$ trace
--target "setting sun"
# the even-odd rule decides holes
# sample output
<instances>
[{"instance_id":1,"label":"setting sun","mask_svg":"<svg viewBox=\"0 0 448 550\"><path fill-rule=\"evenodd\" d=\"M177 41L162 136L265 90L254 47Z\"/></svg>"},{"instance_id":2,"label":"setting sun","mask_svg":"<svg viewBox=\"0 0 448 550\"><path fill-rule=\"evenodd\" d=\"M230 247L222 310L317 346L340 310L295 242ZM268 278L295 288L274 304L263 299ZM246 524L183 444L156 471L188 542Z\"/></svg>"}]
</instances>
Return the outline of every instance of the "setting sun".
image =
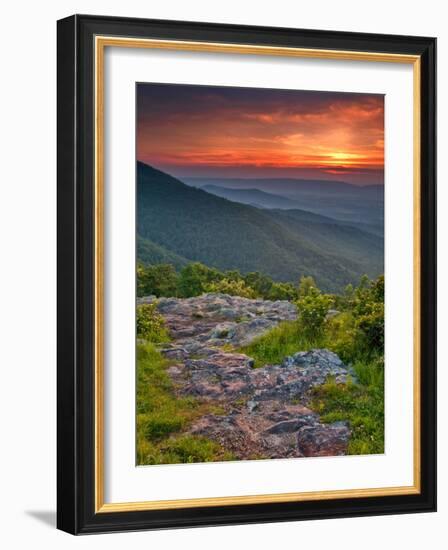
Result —
<instances>
[{"instance_id":1,"label":"setting sun","mask_svg":"<svg viewBox=\"0 0 448 550\"><path fill-rule=\"evenodd\" d=\"M357 184L383 184L384 144L384 103L381 95L304 91L213 87L209 86L161 85L139 88L137 97L138 119L138 159L157 166L178 177L294 177L312 179L338 179L342 173L344 181Z\"/></svg>"}]
</instances>

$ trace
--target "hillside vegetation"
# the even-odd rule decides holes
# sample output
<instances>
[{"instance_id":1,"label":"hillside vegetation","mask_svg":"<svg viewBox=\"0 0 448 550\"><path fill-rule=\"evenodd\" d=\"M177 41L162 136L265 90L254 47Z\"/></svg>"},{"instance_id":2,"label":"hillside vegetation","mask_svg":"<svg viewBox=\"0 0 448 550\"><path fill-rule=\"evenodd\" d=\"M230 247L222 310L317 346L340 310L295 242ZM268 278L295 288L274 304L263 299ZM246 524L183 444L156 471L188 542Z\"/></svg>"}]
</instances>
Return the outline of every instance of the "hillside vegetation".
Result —
<instances>
[{"instance_id":1,"label":"hillside vegetation","mask_svg":"<svg viewBox=\"0 0 448 550\"><path fill-rule=\"evenodd\" d=\"M363 187L336 181L322 180L309 180L290 178L194 178L185 178L182 180L191 185L206 189L213 193L230 199L249 204L257 204L266 208L299 208L340 220L357 223L365 223L375 226L382 225L384 218L384 185L370 185ZM290 205L283 200L289 199Z\"/></svg>"},{"instance_id":2,"label":"hillside vegetation","mask_svg":"<svg viewBox=\"0 0 448 550\"><path fill-rule=\"evenodd\" d=\"M137 168L137 213L138 257L142 263L168 262L178 268L188 262L198 261L218 270L238 270L243 273L262 271L278 282L294 281L299 276L312 275L322 289L328 291L339 291L348 283L355 283L364 272L373 277L382 273L382 240L353 227L347 226L337 229L329 227L327 223L316 222L304 226L293 217L236 203L186 185L174 178L139 162Z\"/></svg>"}]
</instances>

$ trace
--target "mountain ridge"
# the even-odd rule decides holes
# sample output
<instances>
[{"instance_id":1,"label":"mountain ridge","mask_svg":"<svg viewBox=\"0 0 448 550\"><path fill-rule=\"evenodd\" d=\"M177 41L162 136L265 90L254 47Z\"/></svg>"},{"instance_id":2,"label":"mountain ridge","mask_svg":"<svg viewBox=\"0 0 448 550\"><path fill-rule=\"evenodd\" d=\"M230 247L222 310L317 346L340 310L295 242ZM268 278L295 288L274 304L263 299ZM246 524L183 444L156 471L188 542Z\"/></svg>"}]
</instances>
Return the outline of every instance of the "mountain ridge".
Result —
<instances>
[{"instance_id":1,"label":"mountain ridge","mask_svg":"<svg viewBox=\"0 0 448 550\"><path fill-rule=\"evenodd\" d=\"M178 176L177 179L189 185L197 187L202 187L206 185L213 185L222 187L248 189L250 188L259 189L254 183L261 184L262 186L280 183L292 185L292 187L305 187L313 190L336 191L344 190L357 192L362 190L367 191L376 190L381 191L385 188L383 184L377 184L357 185L348 183L341 180L312 179L287 177L235 178L213 177L202 177Z\"/></svg>"},{"instance_id":2,"label":"mountain ridge","mask_svg":"<svg viewBox=\"0 0 448 550\"><path fill-rule=\"evenodd\" d=\"M298 208L345 222L366 223L378 227L382 225L384 220L384 186L357 186L347 183L328 180L313 180L282 178L239 179L235 178L185 178L183 182L196 188L207 189L218 195L247 204L260 204L264 207ZM280 198L261 196L259 192L274 195Z\"/></svg>"},{"instance_id":3,"label":"mountain ridge","mask_svg":"<svg viewBox=\"0 0 448 550\"><path fill-rule=\"evenodd\" d=\"M335 257L330 250L325 250L300 234L297 225L284 219L276 220L274 215L267 215L267 211L221 198L203 190L188 186L179 180L159 170L138 162L137 167L137 231L141 239L150 241L181 258L201 262L219 269L238 269L244 273L251 271L261 271L279 281L297 281L301 275L312 275L324 290L336 290L351 282L356 282L366 270L363 262L347 253L345 256ZM383 271L380 265L368 275L375 276ZM354 235L358 231L352 227Z\"/></svg>"},{"instance_id":4,"label":"mountain ridge","mask_svg":"<svg viewBox=\"0 0 448 550\"><path fill-rule=\"evenodd\" d=\"M235 189L222 187L214 185L206 184L201 189L217 196L245 204L251 204L263 208L299 208L299 204L292 199L264 191L254 188Z\"/></svg>"}]
</instances>

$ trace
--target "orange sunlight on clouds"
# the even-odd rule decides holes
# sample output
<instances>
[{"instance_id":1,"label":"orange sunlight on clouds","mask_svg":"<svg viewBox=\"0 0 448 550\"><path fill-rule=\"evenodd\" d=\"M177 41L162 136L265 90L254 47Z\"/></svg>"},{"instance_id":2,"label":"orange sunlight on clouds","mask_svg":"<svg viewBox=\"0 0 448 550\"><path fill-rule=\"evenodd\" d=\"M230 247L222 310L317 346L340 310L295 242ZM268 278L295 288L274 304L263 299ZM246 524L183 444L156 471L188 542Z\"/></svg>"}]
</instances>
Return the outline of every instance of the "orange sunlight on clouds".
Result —
<instances>
[{"instance_id":1,"label":"orange sunlight on clouds","mask_svg":"<svg viewBox=\"0 0 448 550\"><path fill-rule=\"evenodd\" d=\"M227 88L191 86L166 86L163 94L159 89L151 92L151 85L140 85L145 89L138 97L138 122L137 157L145 162L179 173L214 174L216 170L245 169L245 174L262 176L276 171L300 175L312 172L316 177L351 175L354 182L369 183L369 174L375 174L378 180L382 180L384 161L384 105L383 96L376 95Z\"/></svg>"}]
</instances>

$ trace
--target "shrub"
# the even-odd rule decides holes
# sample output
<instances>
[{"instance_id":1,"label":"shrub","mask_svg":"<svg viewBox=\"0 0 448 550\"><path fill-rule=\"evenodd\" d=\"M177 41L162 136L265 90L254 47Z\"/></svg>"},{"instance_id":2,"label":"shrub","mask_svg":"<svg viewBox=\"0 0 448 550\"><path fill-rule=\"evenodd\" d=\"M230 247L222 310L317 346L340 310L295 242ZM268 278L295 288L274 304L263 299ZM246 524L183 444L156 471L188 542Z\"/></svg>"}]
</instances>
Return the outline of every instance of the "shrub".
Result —
<instances>
[{"instance_id":1,"label":"shrub","mask_svg":"<svg viewBox=\"0 0 448 550\"><path fill-rule=\"evenodd\" d=\"M137 306L136 325L137 323L137 337L155 343L159 343L169 341L169 335L163 318L157 311L155 302L150 304L144 304Z\"/></svg>"},{"instance_id":2,"label":"shrub","mask_svg":"<svg viewBox=\"0 0 448 550\"><path fill-rule=\"evenodd\" d=\"M256 294L254 290L247 286L243 279L235 280L237 279L232 280L226 278L219 281L208 283L204 285L204 291L207 292L222 293L237 296L248 298L255 298Z\"/></svg>"},{"instance_id":3,"label":"shrub","mask_svg":"<svg viewBox=\"0 0 448 550\"><path fill-rule=\"evenodd\" d=\"M295 287L290 283L273 283L269 292L266 296L267 299L274 300L287 300L292 301L297 299L297 291Z\"/></svg>"},{"instance_id":4,"label":"shrub","mask_svg":"<svg viewBox=\"0 0 448 550\"><path fill-rule=\"evenodd\" d=\"M351 312L343 312L328 320L326 324L325 346L335 352L344 362L349 363L353 361L358 355L359 351L358 334L358 330L355 325L355 320Z\"/></svg>"},{"instance_id":5,"label":"shrub","mask_svg":"<svg viewBox=\"0 0 448 550\"><path fill-rule=\"evenodd\" d=\"M299 298L302 298L308 296L314 292L318 290L317 286L312 276L301 276L298 287L298 292Z\"/></svg>"},{"instance_id":6,"label":"shrub","mask_svg":"<svg viewBox=\"0 0 448 550\"><path fill-rule=\"evenodd\" d=\"M301 329L310 337L316 337L322 333L326 320L327 313L333 302L333 298L329 295L323 294L317 289L311 286L307 288L307 293L302 295L296 303L299 311L299 324Z\"/></svg>"},{"instance_id":7,"label":"shrub","mask_svg":"<svg viewBox=\"0 0 448 550\"><path fill-rule=\"evenodd\" d=\"M176 295L177 289L177 274L173 265L169 264L159 264L150 266L137 265L137 296L143 296L154 295L158 297L165 296L172 296Z\"/></svg>"},{"instance_id":8,"label":"shrub","mask_svg":"<svg viewBox=\"0 0 448 550\"><path fill-rule=\"evenodd\" d=\"M380 276L375 281L371 281L366 277L362 278L360 284L354 293L351 303L352 310L356 321L356 325L360 333L360 346L375 353L383 354L384 342L384 276Z\"/></svg>"},{"instance_id":9,"label":"shrub","mask_svg":"<svg viewBox=\"0 0 448 550\"><path fill-rule=\"evenodd\" d=\"M384 348L384 303L380 302L381 303L372 303L368 304L366 313L358 317L356 324L364 338L366 347L381 352Z\"/></svg>"}]
</instances>

